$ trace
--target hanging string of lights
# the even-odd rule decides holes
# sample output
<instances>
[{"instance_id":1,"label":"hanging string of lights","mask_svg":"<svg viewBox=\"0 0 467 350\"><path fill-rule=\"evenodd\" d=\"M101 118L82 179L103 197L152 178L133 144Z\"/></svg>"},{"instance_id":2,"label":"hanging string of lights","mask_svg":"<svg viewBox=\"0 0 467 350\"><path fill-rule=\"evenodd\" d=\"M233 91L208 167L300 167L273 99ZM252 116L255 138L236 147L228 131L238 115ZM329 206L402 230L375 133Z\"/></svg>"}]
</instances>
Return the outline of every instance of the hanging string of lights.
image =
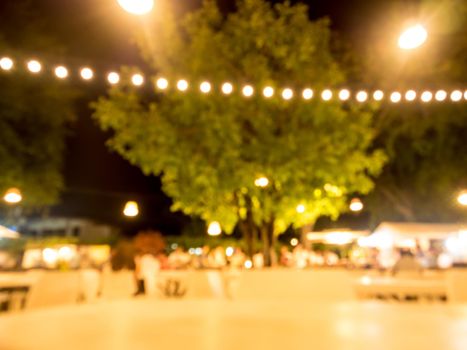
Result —
<instances>
[{"instance_id":1,"label":"hanging string of lights","mask_svg":"<svg viewBox=\"0 0 467 350\"><path fill-rule=\"evenodd\" d=\"M298 96L307 101L317 97L324 101L338 100L343 102L353 99L360 103L388 100L393 103L420 101L424 103L449 101L458 102L467 100L467 90L454 89L449 91L442 89L432 91L428 90L422 91L409 90L405 91L384 91L380 90L368 91L364 90L354 91L347 89L334 90L329 88L316 91L310 88L305 88L301 90L293 90L290 86L277 90L271 86L256 88L251 85L240 85L236 88L232 82L224 82L219 87L220 92L225 95L230 95L237 90L244 98L249 98L258 93L266 99L272 98L277 95L284 100L290 100ZM212 84L207 80L195 85L184 79L170 81L164 77L158 77L155 81L155 88L162 93L172 87L182 93L190 89L195 89L204 94L208 94L214 91ZM39 74L45 70L43 64L34 58L24 63L27 71L35 75ZM70 75L70 70L62 65L52 67L52 72L57 79L67 79ZM15 69L15 61L9 57L1 57L0 62L0 71L11 71ZM85 81L89 81L95 78L95 71L89 67L80 67L79 72L80 78ZM122 81L119 72L112 71L105 74L105 79L109 85L117 85ZM145 76L140 73L134 73L131 77L131 84L137 87L143 86L146 81Z\"/></svg>"}]
</instances>

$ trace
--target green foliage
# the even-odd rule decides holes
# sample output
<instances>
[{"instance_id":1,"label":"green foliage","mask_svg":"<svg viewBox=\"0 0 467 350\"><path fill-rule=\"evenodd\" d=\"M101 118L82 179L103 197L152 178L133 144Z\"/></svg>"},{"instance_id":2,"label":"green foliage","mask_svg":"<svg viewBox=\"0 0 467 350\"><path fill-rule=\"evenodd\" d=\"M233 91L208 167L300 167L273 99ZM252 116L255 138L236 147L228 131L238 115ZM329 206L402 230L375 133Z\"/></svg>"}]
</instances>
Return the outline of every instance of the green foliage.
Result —
<instances>
[{"instance_id":1,"label":"green foliage","mask_svg":"<svg viewBox=\"0 0 467 350\"><path fill-rule=\"evenodd\" d=\"M7 16L0 23L0 52L10 55L18 59L13 72L0 71L0 193L13 186L21 189L24 200L21 206L39 206L52 204L58 199L59 191L64 186L61 172L67 123L72 119L71 100L76 94L63 84L66 84L42 73L38 77L27 73L22 63L25 58L29 58L29 50L33 51L40 50L43 54L52 50L61 50L51 38L43 34L43 26L22 2L5 11L15 11L16 15ZM21 19L16 23L11 23L11 18Z\"/></svg>"},{"instance_id":2,"label":"green foliage","mask_svg":"<svg viewBox=\"0 0 467 350\"><path fill-rule=\"evenodd\" d=\"M158 38L150 42L139 40L143 55L155 71L173 81L183 77L196 84L206 79L214 85L214 91L206 97L194 86L184 93L171 90L153 98L143 98L128 84L110 89L109 95L94 104L96 118L102 128L114 132L108 145L148 174L161 175L164 190L174 201L173 209L210 221L219 221L226 232L231 233L238 220L246 220L249 213L258 227L273 222L275 234L282 232L291 224L299 226L315 221L320 215L329 215L335 218L347 208L347 193L368 193L373 187L371 176L377 175L385 160L382 151L368 151L373 138L372 122L373 106L363 108L350 103L344 106L339 102L323 102L317 97L309 102L297 97L287 102L278 97L266 100L258 90L252 98L244 98L238 90L226 97L218 91L222 82L229 80L237 84L249 83L256 87L273 86L278 94L283 87L292 87L297 93L309 85L319 90L324 87L336 87L343 82L345 74L331 55L329 24L327 20L309 21L306 6L287 3L272 5L262 0L238 1L236 12L223 17L213 1L206 1L201 9L180 19L175 16L166 2L160 3L162 18L154 18L152 31ZM260 176L266 176L271 183L267 188L257 188L253 182ZM298 204L305 204L306 211L300 214L295 211Z\"/></svg>"}]
</instances>

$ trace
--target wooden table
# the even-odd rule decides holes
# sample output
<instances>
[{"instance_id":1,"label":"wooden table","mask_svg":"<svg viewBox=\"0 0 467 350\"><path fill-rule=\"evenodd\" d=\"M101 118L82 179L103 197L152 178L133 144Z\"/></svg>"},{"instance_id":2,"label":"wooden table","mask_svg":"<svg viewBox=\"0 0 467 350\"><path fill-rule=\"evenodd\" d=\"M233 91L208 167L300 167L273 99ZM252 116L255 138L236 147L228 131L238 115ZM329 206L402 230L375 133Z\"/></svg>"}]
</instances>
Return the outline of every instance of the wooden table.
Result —
<instances>
[{"instance_id":1,"label":"wooden table","mask_svg":"<svg viewBox=\"0 0 467 350\"><path fill-rule=\"evenodd\" d=\"M15 296L19 296L19 303L18 308L23 309L26 303L27 295L33 282L31 278L25 276L14 274L11 275L7 274L2 274L0 277L0 296L3 295L6 297L2 303L3 304L1 309L5 309L6 312L13 307Z\"/></svg>"},{"instance_id":2,"label":"wooden table","mask_svg":"<svg viewBox=\"0 0 467 350\"><path fill-rule=\"evenodd\" d=\"M82 350L130 350L158 349L209 350L266 349L271 350L300 349L389 350L422 349L467 350L467 305L454 307L446 304L385 304L373 302L317 303L298 301L273 301L171 300L142 299L62 307L0 315L0 350L48 350L53 349Z\"/></svg>"},{"instance_id":3,"label":"wooden table","mask_svg":"<svg viewBox=\"0 0 467 350\"><path fill-rule=\"evenodd\" d=\"M386 297L385 298L395 297L400 300L410 297L429 299L446 300L447 290L445 279L425 278L415 278L411 279L407 278L387 277L375 277L363 276L355 281L356 294L360 298Z\"/></svg>"}]
</instances>

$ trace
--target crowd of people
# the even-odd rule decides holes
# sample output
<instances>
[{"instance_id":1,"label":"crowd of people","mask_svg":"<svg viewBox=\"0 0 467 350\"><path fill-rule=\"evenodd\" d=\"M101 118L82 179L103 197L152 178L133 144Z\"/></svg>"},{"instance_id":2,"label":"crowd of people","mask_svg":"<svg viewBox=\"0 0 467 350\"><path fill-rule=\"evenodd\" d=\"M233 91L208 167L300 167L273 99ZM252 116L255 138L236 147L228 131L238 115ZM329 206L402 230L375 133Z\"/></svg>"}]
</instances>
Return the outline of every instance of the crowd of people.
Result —
<instances>
[{"instance_id":1,"label":"crowd of people","mask_svg":"<svg viewBox=\"0 0 467 350\"><path fill-rule=\"evenodd\" d=\"M262 268L266 265L263 253L258 251L249 258L241 248L237 247L223 247L219 246L214 248L205 247L193 248L186 250L181 247L177 247L166 256L161 254L159 257L162 269L172 269L201 268L220 269L228 267L233 268ZM271 263L275 266L302 268L314 266L336 266L343 262L336 253L332 251L313 251L305 248L299 244L291 250L286 246L282 246L278 255L273 254Z\"/></svg>"}]
</instances>

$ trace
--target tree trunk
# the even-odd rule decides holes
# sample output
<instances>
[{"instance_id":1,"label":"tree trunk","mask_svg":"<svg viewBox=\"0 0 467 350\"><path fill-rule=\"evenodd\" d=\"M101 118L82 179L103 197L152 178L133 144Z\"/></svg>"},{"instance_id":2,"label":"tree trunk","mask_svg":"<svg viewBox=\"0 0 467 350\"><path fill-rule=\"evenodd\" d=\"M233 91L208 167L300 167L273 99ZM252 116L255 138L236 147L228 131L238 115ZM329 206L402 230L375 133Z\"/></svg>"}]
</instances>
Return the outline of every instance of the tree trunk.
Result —
<instances>
[{"instance_id":1,"label":"tree trunk","mask_svg":"<svg viewBox=\"0 0 467 350\"><path fill-rule=\"evenodd\" d=\"M262 242L263 246L264 264L267 267L273 266L277 263L277 259L275 251L275 241L276 239L274 235L274 219L272 219L268 222L263 222L260 228Z\"/></svg>"}]
</instances>

